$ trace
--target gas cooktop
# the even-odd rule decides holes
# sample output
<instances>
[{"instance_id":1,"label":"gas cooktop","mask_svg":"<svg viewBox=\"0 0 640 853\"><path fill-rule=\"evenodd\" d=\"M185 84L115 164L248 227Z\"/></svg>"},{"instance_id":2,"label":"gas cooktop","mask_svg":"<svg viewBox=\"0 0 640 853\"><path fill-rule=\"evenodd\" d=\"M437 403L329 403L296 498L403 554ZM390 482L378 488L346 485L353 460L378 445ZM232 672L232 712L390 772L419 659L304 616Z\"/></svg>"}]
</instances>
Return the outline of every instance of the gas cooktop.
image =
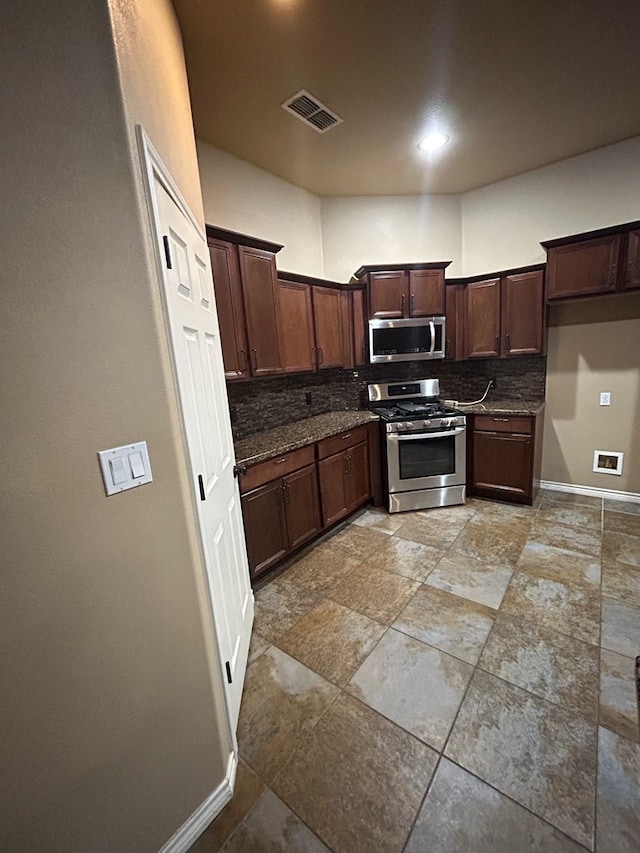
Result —
<instances>
[{"instance_id":1,"label":"gas cooktop","mask_svg":"<svg viewBox=\"0 0 640 853\"><path fill-rule=\"evenodd\" d=\"M417 402L411 401L401 402L391 406L374 406L374 411L384 420L388 422L404 421L416 418L424 419L448 417L463 414L452 408L446 407L439 400L431 401Z\"/></svg>"}]
</instances>

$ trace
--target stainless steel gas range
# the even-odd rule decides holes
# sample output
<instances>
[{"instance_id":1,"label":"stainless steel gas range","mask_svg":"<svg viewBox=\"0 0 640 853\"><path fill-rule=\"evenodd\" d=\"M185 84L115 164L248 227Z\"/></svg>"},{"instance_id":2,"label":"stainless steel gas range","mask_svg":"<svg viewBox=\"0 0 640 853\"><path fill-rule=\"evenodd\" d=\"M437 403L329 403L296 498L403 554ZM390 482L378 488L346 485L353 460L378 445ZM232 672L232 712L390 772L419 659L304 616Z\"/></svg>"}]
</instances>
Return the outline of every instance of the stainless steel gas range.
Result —
<instances>
[{"instance_id":1,"label":"stainless steel gas range","mask_svg":"<svg viewBox=\"0 0 640 853\"><path fill-rule=\"evenodd\" d=\"M397 512L465 503L466 463L466 447L465 443L466 421L464 414L443 405L439 400L439 382L436 378L408 382L372 384L368 386L369 407L380 416L384 436L383 447L389 512Z\"/></svg>"}]
</instances>

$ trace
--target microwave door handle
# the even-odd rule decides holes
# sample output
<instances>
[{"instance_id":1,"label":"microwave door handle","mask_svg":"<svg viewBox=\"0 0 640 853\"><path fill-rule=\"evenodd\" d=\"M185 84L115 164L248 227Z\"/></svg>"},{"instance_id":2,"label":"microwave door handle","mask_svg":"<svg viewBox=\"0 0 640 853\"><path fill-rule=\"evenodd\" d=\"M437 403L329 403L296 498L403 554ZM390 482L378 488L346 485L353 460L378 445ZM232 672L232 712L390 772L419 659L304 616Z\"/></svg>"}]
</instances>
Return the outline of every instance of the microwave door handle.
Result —
<instances>
[{"instance_id":1,"label":"microwave door handle","mask_svg":"<svg viewBox=\"0 0 640 853\"><path fill-rule=\"evenodd\" d=\"M414 434L402 435L395 433L387 434L387 439L391 441L406 441L444 437L455 436L465 431L467 427L463 426L451 430L447 430L440 432L430 432L422 434Z\"/></svg>"},{"instance_id":2,"label":"microwave door handle","mask_svg":"<svg viewBox=\"0 0 640 853\"><path fill-rule=\"evenodd\" d=\"M433 354L435 350L435 326L433 320L430 320L429 323L431 338L431 343L430 354Z\"/></svg>"}]
</instances>

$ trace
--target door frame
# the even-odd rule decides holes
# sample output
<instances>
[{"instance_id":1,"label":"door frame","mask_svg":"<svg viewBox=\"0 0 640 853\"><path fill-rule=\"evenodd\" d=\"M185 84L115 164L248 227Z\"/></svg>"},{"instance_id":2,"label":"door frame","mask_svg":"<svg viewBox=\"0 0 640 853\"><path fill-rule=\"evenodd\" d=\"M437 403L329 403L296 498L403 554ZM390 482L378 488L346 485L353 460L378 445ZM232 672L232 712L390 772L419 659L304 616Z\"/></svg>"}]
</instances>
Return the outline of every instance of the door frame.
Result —
<instances>
[{"instance_id":1,"label":"door frame","mask_svg":"<svg viewBox=\"0 0 640 853\"><path fill-rule=\"evenodd\" d=\"M170 354L171 376L178 411L185 467L191 472L191 466L184 417L169 323L169 312L166 296L166 270L160 248L160 220L154 183L157 178L170 197L193 226L206 244L206 235L191 210L141 125L136 124L136 133L142 169L144 192L153 242L153 251L162 307L163 324L168 350ZM232 757L227 775L230 799L233 789L237 764L237 738L227 697L224 675L224 666L216 624L215 611L203 539L203 533L195 493L191 489L191 502L200 559L200 576L206 595L206 606L200 607L207 639L214 640L215 655L210 643L205 643L212 687L218 682L224 701L224 716Z\"/></svg>"}]
</instances>

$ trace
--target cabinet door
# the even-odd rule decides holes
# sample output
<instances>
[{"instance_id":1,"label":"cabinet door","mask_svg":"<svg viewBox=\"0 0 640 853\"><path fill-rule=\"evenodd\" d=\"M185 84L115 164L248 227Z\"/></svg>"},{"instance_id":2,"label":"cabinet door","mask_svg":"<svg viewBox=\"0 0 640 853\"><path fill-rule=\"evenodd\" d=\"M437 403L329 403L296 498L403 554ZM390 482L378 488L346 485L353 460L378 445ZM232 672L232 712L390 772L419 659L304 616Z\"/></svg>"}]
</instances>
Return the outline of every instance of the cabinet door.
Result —
<instances>
[{"instance_id":1,"label":"cabinet door","mask_svg":"<svg viewBox=\"0 0 640 853\"><path fill-rule=\"evenodd\" d=\"M346 488L347 451L343 451L318 462L319 473L323 526L326 527L336 521L348 512L348 506Z\"/></svg>"},{"instance_id":2,"label":"cabinet door","mask_svg":"<svg viewBox=\"0 0 640 853\"><path fill-rule=\"evenodd\" d=\"M547 299L551 300L574 296L581 296L615 291L621 235L610 235L548 249L547 266Z\"/></svg>"},{"instance_id":3,"label":"cabinet door","mask_svg":"<svg viewBox=\"0 0 640 853\"><path fill-rule=\"evenodd\" d=\"M445 313L445 283L443 270L410 270L409 275L409 314L413 317L422 317L434 315L441 315Z\"/></svg>"},{"instance_id":4,"label":"cabinet door","mask_svg":"<svg viewBox=\"0 0 640 853\"><path fill-rule=\"evenodd\" d=\"M225 374L227 380L247 378L249 374L248 348L237 247L230 243L209 238L208 243L211 263Z\"/></svg>"},{"instance_id":5,"label":"cabinet door","mask_svg":"<svg viewBox=\"0 0 640 853\"><path fill-rule=\"evenodd\" d=\"M628 235L626 262L624 269L624 274L622 284L623 289L631 289L640 287L640 230L630 231Z\"/></svg>"},{"instance_id":6,"label":"cabinet door","mask_svg":"<svg viewBox=\"0 0 640 853\"><path fill-rule=\"evenodd\" d=\"M473 460L472 487L475 493L503 497L514 500L529 500L532 492L532 437L527 435L475 431L473 435Z\"/></svg>"},{"instance_id":7,"label":"cabinet door","mask_svg":"<svg viewBox=\"0 0 640 853\"><path fill-rule=\"evenodd\" d=\"M544 277L542 270L527 273L505 276L502 280L501 288L502 340L502 353L507 356L542 353L543 349L544 309L544 295L543 291Z\"/></svg>"},{"instance_id":8,"label":"cabinet door","mask_svg":"<svg viewBox=\"0 0 640 853\"><path fill-rule=\"evenodd\" d=\"M287 552L288 548L283 491L283 481L279 479L247 493L242 498L242 506L249 564L252 577L256 577L281 559Z\"/></svg>"},{"instance_id":9,"label":"cabinet door","mask_svg":"<svg viewBox=\"0 0 640 853\"><path fill-rule=\"evenodd\" d=\"M335 368L344 366L343 343L342 295L340 290L313 286L313 308L318 369Z\"/></svg>"},{"instance_id":10,"label":"cabinet door","mask_svg":"<svg viewBox=\"0 0 640 853\"><path fill-rule=\"evenodd\" d=\"M464 298L465 286L456 284L445 286L445 360L459 360L464 358L463 318Z\"/></svg>"},{"instance_id":11,"label":"cabinet door","mask_svg":"<svg viewBox=\"0 0 640 853\"><path fill-rule=\"evenodd\" d=\"M243 246L238 246L250 355L251 373L255 376L278 374L283 372L280 357L279 334L279 321L277 303L275 258L272 253Z\"/></svg>"},{"instance_id":12,"label":"cabinet door","mask_svg":"<svg viewBox=\"0 0 640 853\"><path fill-rule=\"evenodd\" d=\"M367 443L361 443L346 451L346 496L348 509L353 509L367 500L371 496L370 487Z\"/></svg>"},{"instance_id":13,"label":"cabinet door","mask_svg":"<svg viewBox=\"0 0 640 853\"><path fill-rule=\"evenodd\" d=\"M314 463L284 478L283 483L289 548L294 549L319 533L321 529L321 522L318 479L316 464Z\"/></svg>"},{"instance_id":14,"label":"cabinet door","mask_svg":"<svg viewBox=\"0 0 640 853\"><path fill-rule=\"evenodd\" d=\"M473 282L467 285L464 293L465 307L464 315L465 319L465 352L466 358L477 358L498 357L500 353L500 279L492 279L487 281Z\"/></svg>"},{"instance_id":15,"label":"cabinet door","mask_svg":"<svg viewBox=\"0 0 640 853\"><path fill-rule=\"evenodd\" d=\"M308 284L278 280L277 285L278 303L280 322L280 339L282 366L285 373L312 371L316 369L315 347L311 288Z\"/></svg>"},{"instance_id":16,"label":"cabinet door","mask_svg":"<svg viewBox=\"0 0 640 853\"><path fill-rule=\"evenodd\" d=\"M377 318L384 319L401 318L408 315L407 296L408 296L407 277L404 271L383 272L369 273L369 316L371 320Z\"/></svg>"},{"instance_id":17,"label":"cabinet door","mask_svg":"<svg viewBox=\"0 0 640 853\"><path fill-rule=\"evenodd\" d=\"M364 290L360 289L354 290L350 293L352 312L353 344L353 366L356 367L366 365L366 330Z\"/></svg>"}]
</instances>

